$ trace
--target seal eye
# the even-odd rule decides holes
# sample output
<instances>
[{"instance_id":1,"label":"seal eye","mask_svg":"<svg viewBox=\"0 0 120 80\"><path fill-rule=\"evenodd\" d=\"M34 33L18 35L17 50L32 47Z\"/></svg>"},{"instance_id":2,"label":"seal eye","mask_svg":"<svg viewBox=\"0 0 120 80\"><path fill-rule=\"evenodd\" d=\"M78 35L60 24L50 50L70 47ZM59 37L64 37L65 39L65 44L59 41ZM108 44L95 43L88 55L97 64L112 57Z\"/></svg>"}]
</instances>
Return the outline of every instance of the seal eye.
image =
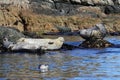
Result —
<instances>
[{"instance_id":1,"label":"seal eye","mask_svg":"<svg viewBox=\"0 0 120 80\"><path fill-rule=\"evenodd\" d=\"M53 44L55 42L48 42L48 44Z\"/></svg>"}]
</instances>

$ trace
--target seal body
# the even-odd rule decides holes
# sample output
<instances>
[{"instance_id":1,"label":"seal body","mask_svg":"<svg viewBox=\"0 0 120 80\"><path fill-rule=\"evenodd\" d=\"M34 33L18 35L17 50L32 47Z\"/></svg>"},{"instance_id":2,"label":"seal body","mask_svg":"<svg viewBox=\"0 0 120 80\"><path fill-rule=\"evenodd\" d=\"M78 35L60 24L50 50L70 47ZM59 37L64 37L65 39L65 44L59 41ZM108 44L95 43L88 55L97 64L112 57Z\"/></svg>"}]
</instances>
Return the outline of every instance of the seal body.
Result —
<instances>
[{"instance_id":1,"label":"seal body","mask_svg":"<svg viewBox=\"0 0 120 80\"><path fill-rule=\"evenodd\" d=\"M104 25L102 24L96 24L95 26L89 29L85 29L78 31L80 32L80 36L85 39L88 40L94 38L98 39L102 39L106 36L107 32L107 31Z\"/></svg>"},{"instance_id":2,"label":"seal body","mask_svg":"<svg viewBox=\"0 0 120 80\"><path fill-rule=\"evenodd\" d=\"M26 38L21 38L16 42L22 42L31 44L41 47L41 49L46 50L51 50L60 49L62 46L64 42L64 38L63 37L59 37L56 39L40 39Z\"/></svg>"}]
</instances>

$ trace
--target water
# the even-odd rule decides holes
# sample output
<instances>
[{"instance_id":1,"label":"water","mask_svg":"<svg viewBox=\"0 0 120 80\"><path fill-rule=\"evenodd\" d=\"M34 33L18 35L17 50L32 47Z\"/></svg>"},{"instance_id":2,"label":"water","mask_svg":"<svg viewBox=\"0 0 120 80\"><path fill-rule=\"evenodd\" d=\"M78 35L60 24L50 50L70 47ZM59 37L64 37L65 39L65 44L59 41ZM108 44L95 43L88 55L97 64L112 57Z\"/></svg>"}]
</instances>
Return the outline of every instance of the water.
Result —
<instances>
[{"instance_id":1,"label":"water","mask_svg":"<svg viewBox=\"0 0 120 80\"><path fill-rule=\"evenodd\" d=\"M48 51L44 54L43 55L24 53L13 53L15 54L9 53L0 54L0 80L120 80L120 51L119 47L109 47L111 48L95 49L80 49L68 50L52 51ZM49 71L44 73L41 73L38 68L39 63L40 64L48 64L49 66ZM105 39L115 44L120 44L120 37L108 37Z\"/></svg>"}]
</instances>

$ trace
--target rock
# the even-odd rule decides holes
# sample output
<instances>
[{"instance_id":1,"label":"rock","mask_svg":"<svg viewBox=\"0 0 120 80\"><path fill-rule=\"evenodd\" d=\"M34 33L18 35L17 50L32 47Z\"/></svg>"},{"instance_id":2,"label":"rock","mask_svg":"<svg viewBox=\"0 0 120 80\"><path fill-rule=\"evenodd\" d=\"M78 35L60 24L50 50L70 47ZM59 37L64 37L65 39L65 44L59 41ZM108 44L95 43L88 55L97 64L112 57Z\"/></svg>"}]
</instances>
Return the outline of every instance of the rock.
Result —
<instances>
[{"instance_id":1,"label":"rock","mask_svg":"<svg viewBox=\"0 0 120 80\"><path fill-rule=\"evenodd\" d=\"M14 28L8 27L0 26L0 42L2 45L2 41L4 37L7 37L10 41L15 42L17 42L15 41L22 37L25 37L25 35L24 35L16 29Z\"/></svg>"},{"instance_id":2,"label":"rock","mask_svg":"<svg viewBox=\"0 0 120 80\"><path fill-rule=\"evenodd\" d=\"M71 0L69 1L73 4L81 4L81 0Z\"/></svg>"},{"instance_id":3,"label":"rock","mask_svg":"<svg viewBox=\"0 0 120 80\"><path fill-rule=\"evenodd\" d=\"M32 38L44 38L42 36L35 33L36 32L32 32L24 31L26 32L21 32L26 36Z\"/></svg>"},{"instance_id":4,"label":"rock","mask_svg":"<svg viewBox=\"0 0 120 80\"><path fill-rule=\"evenodd\" d=\"M62 33L71 32L71 28L62 26L56 26L56 27L60 33Z\"/></svg>"},{"instance_id":5,"label":"rock","mask_svg":"<svg viewBox=\"0 0 120 80\"><path fill-rule=\"evenodd\" d=\"M79 45L79 46L87 48L100 48L111 47L115 44L113 44L105 40L101 39L93 39L91 40L86 40L82 42L83 43Z\"/></svg>"},{"instance_id":6,"label":"rock","mask_svg":"<svg viewBox=\"0 0 120 80\"><path fill-rule=\"evenodd\" d=\"M113 0L71 0L69 1L73 4L77 4L88 5L114 5L114 4ZM116 3L118 3L117 0Z\"/></svg>"},{"instance_id":7,"label":"rock","mask_svg":"<svg viewBox=\"0 0 120 80\"><path fill-rule=\"evenodd\" d=\"M17 7L26 9L27 8L28 10L29 6L29 2L30 4L29 0L1 0L0 3L1 4L2 4L6 5L4 4L8 5L12 5Z\"/></svg>"},{"instance_id":8,"label":"rock","mask_svg":"<svg viewBox=\"0 0 120 80\"><path fill-rule=\"evenodd\" d=\"M0 25L9 26L14 27L20 30L21 31L35 32L39 34L41 34L44 32L58 32L58 30L56 29L60 29L62 33L64 30L68 32L69 32L71 28L71 31L78 30L85 28L86 28L97 23L97 19L102 21L103 17L106 18L107 18L107 14L106 16L102 11L101 5L102 7L103 5L101 4L110 5L114 5L112 4L118 1L119 0L115 0L113 3L113 0L29 0L29 5L31 5L31 8L28 10L19 9L16 7L11 6L11 8L7 7L0 9L0 14L1 16L0 21ZM67 22L69 26L69 28L63 28L64 22ZM22 5L22 1L26 1L28 0L23 0L19 1L17 0L13 0L20 2ZM89 18L94 18L95 20L95 21L87 19ZM60 27L60 28L56 28L56 25L59 25ZM12 0L5 0L8 1L14 1ZM3 4L5 2L4 0ZM88 6L91 5L93 6ZM87 21L84 21L85 20Z\"/></svg>"},{"instance_id":9,"label":"rock","mask_svg":"<svg viewBox=\"0 0 120 80\"><path fill-rule=\"evenodd\" d=\"M118 5L108 5L110 6L106 6L104 12L107 14L116 13L120 13L120 6Z\"/></svg>"},{"instance_id":10,"label":"rock","mask_svg":"<svg viewBox=\"0 0 120 80\"><path fill-rule=\"evenodd\" d=\"M93 1L91 0L83 0L81 1L83 5L94 5Z\"/></svg>"},{"instance_id":11,"label":"rock","mask_svg":"<svg viewBox=\"0 0 120 80\"><path fill-rule=\"evenodd\" d=\"M120 4L120 0L113 0L113 2L117 5L119 5Z\"/></svg>"},{"instance_id":12,"label":"rock","mask_svg":"<svg viewBox=\"0 0 120 80\"><path fill-rule=\"evenodd\" d=\"M113 44L103 39L106 35L107 33L107 31L104 25L102 24L96 24L95 26L89 29L84 29L80 31L80 36L86 40L82 42L83 43L79 45L86 48L102 48L109 47L113 46Z\"/></svg>"}]
</instances>

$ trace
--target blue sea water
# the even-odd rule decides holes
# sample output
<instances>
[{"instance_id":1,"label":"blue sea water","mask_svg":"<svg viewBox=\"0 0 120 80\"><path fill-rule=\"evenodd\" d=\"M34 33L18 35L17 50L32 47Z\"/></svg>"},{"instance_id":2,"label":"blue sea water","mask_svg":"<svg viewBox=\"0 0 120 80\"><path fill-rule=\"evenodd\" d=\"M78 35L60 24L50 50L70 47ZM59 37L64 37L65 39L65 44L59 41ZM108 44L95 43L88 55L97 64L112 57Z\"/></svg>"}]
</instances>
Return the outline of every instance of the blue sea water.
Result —
<instances>
[{"instance_id":1,"label":"blue sea water","mask_svg":"<svg viewBox=\"0 0 120 80\"><path fill-rule=\"evenodd\" d=\"M42 55L39 55L35 53L31 54L27 53L1 53L0 56L0 80L120 80L120 48L119 46L117 47L112 47L97 49L92 48L92 49L85 48L69 50L50 51L46 51L46 53ZM38 68L39 63L40 64L48 64L49 67L49 71L42 74ZM104 38L110 42L115 44L118 45L120 44L120 38L119 36L117 37L110 37ZM76 43L75 43L76 46L78 44ZM71 43L71 44L75 44L73 43L75 42Z\"/></svg>"}]
</instances>

